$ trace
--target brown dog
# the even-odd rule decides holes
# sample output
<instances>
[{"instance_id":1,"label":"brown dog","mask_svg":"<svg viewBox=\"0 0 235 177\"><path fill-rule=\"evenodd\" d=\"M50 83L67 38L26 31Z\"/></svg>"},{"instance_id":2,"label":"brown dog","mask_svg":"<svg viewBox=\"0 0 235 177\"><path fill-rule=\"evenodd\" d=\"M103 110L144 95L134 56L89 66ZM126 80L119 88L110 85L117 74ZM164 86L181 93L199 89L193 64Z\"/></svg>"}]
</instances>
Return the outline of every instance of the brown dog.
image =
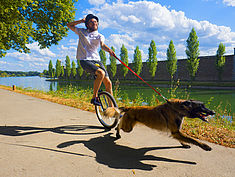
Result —
<instances>
[{"instance_id":1,"label":"brown dog","mask_svg":"<svg viewBox=\"0 0 235 177\"><path fill-rule=\"evenodd\" d=\"M162 131L170 131L173 138L179 140L182 145L186 148L190 148L190 146L183 143L188 143L196 145L207 151L211 151L211 147L193 138L188 136L180 131L183 121L184 117L193 118L199 118L207 122L206 117L210 115L214 115L214 112L205 107L203 103L199 101L189 100L171 99L165 103L156 107L143 106L133 107L127 107L115 108L111 107L107 109L104 113L105 116L110 117L115 117L119 118L121 113L124 112L124 116L120 118L120 121L116 129L117 131L116 135L117 139L121 138L120 133L120 128L125 132L131 132L136 123L141 123L151 128L156 129Z\"/></svg>"}]
</instances>

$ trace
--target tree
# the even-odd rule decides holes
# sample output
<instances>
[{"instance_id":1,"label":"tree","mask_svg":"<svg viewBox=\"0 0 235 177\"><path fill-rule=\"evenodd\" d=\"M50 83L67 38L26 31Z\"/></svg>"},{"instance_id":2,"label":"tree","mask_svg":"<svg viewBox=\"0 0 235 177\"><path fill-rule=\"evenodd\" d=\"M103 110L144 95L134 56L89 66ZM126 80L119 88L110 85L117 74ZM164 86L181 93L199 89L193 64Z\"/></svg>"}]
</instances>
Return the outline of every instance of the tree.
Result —
<instances>
[{"instance_id":1,"label":"tree","mask_svg":"<svg viewBox=\"0 0 235 177\"><path fill-rule=\"evenodd\" d=\"M110 68L112 75L113 78L116 74L117 70L117 65L116 58L112 56L110 56L109 60L110 58ZM115 53L115 50L113 46L111 48Z\"/></svg>"},{"instance_id":2,"label":"tree","mask_svg":"<svg viewBox=\"0 0 235 177\"><path fill-rule=\"evenodd\" d=\"M192 28L192 29L186 42L187 42L186 52L187 58L188 69L191 81L192 82L195 78L195 76L199 66L199 63L200 59L198 59L199 55L199 43L198 38L196 34L196 32L194 28Z\"/></svg>"},{"instance_id":3,"label":"tree","mask_svg":"<svg viewBox=\"0 0 235 177\"><path fill-rule=\"evenodd\" d=\"M56 73L55 68L52 68L52 77L55 78L55 73L56 75L55 71Z\"/></svg>"},{"instance_id":4,"label":"tree","mask_svg":"<svg viewBox=\"0 0 235 177\"><path fill-rule=\"evenodd\" d=\"M105 68L106 70L107 68L106 63L107 59L106 54L104 50L100 49L99 53L101 61L103 64Z\"/></svg>"},{"instance_id":5,"label":"tree","mask_svg":"<svg viewBox=\"0 0 235 177\"><path fill-rule=\"evenodd\" d=\"M172 89L173 76L175 73L177 69L177 63L176 52L172 39L169 44L169 46L167 50L167 63L166 63L168 72L170 75L170 79L171 87Z\"/></svg>"},{"instance_id":6,"label":"tree","mask_svg":"<svg viewBox=\"0 0 235 177\"><path fill-rule=\"evenodd\" d=\"M64 75L64 67L65 66L61 65L61 76L63 79Z\"/></svg>"},{"instance_id":7,"label":"tree","mask_svg":"<svg viewBox=\"0 0 235 177\"><path fill-rule=\"evenodd\" d=\"M48 74L52 79L53 75L53 67L52 60L49 61L48 72Z\"/></svg>"},{"instance_id":8,"label":"tree","mask_svg":"<svg viewBox=\"0 0 235 177\"><path fill-rule=\"evenodd\" d=\"M124 43L121 48L120 58L128 67L128 52L124 45ZM125 79L127 72L128 74L128 68L126 68L123 64L122 67L121 66L123 74L123 75Z\"/></svg>"},{"instance_id":9,"label":"tree","mask_svg":"<svg viewBox=\"0 0 235 177\"><path fill-rule=\"evenodd\" d=\"M30 53L30 49L25 45L31 43L36 40L41 48L49 47L54 44L58 44L58 43L63 37L67 35L68 27L67 29L66 24L74 19L75 13L74 3L78 0L65 0L61 1L49 0L8 0L6 1L1 1L0 6L0 46L0 57L4 57L9 49L14 49L20 52Z\"/></svg>"},{"instance_id":10,"label":"tree","mask_svg":"<svg viewBox=\"0 0 235 177\"><path fill-rule=\"evenodd\" d=\"M150 46L148 50L149 51L148 53L149 57L148 55L147 65L149 69L149 70L150 73L153 79L155 76L156 71L158 62L157 61L157 56L156 58L157 52L156 45L153 39L150 44Z\"/></svg>"},{"instance_id":11,"label":"tree","mask_svg":"<svg viewBox=\"0 0 235 177\"><path fill-rule=\"evenodd\" d=\"M43 75L48 75L48 70L43 70Z\"/></svg>"},{"instance_id":12,"label":"tree","mask_svg":"<svg viewBox=\"0 0 235 177\"><path fill-rule=\"evenodd\" d=\"M142 63L142 57L140 49L139 51L139 46L136 46L136 48L134 52L134 61L133 59L134 67L134 71L137 72L135 73L139 75L141 73L143 64Z\"/></svg>"},{"instance_id":13,"label":"tree","mask_svg":"<svg viewBox=\"0 0 235 177\"><path fill-rule=\"evenodd\" d=\"M65 67L65 75L68 79L70 77L71 73L71 65L69 56L66 56Z\"/></svg>"},{"instance_id":14,"label":"tree","mask_svg":"<svg viewBox=\"0 0 235 177\"><path fill-rule=\"evenodd\" d=\"M222 79L223 67L224 69L225 61L226 61L225 58L224 53L225 55L225 45L222 44L224 43L220 43L217 50L216 59L216 66L218 73L218 78L220 82Z\"/></svg>"},{"instance_id":15,"label":"tree","mask_svg":"<svg viewBox=\"0 0 235 177\"><path fill-rule=\"evenodd\" d=\"M80 78L83 74L83 70L84 71L80 64L80 60L77 60L77 64L78 68L77 66L77 72Z\"/></svg>"},{"instance_id":16,"label":"tree","mask_svg":"<svg viewBox=\"0 0 235 177\"><path fill-rule=\"evenodd\" d=\"M61 75L61 61L57 59L56 64L56 66L55 77L59 78Z\"/></svg>"},{"instance_id":17,"label":"tree","mask_svg":"<svg viewBox=\"0 0 235 177\"><path fill-rule=\"evenodd\" d=\"M74 61L72 61L72 71L71 72L73 77L75 78L75 77L77 73L76 69L76 65Z\"/></svg>"}]
</instances>

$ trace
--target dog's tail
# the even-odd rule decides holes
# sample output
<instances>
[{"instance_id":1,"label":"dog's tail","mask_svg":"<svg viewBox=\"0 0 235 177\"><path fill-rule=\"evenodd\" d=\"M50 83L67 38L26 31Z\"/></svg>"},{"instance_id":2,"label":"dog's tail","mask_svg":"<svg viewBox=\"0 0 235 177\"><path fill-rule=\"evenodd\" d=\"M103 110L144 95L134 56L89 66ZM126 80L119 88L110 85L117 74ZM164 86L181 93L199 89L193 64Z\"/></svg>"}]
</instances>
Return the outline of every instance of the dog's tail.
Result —
<instances>
[{"instance_id":1,"label":"dog's tail","mask_svg":"<svg viewBox=\"0 0 235 177\"><path fill-rule=\"evenodd\" d=\"M119 108L115 107L110 107L106 109L103 113L105 117L113 117L120 118L120 114L123 112L129 111L128 110L128 108L122 107Z\"/></svg>"}]
</instances>

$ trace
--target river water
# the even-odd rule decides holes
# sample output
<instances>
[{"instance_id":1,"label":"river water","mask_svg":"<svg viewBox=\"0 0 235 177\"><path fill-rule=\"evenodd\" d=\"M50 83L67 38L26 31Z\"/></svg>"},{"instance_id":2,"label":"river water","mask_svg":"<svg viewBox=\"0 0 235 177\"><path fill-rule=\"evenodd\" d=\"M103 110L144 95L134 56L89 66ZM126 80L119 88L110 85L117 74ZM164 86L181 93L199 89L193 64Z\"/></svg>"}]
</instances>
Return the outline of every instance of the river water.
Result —
<instances>
[{"instance_id":1,"label":"river water","mask_svg":"<svg viewBox=\"0 0 235 177\"><path fill-rule=\"evenodd\" d=\"M61 87L66 88L67 85L70 85L78 87L86 88L90 87L91 89L94 82L90 81L64 82L60 82L54 81L55 82L48 81L43 77L33 76L35 77L10 77L0 78L0 85L10 86L15 85L18 87L27 88L44 91L55 91ZM225 109L230 110L231 113L235 113L235 90L221 90L197 89L193 89L188 95L190 99L200 100L206 103L210 102L212 109L215 107L221 107L221 109ZM121 92L126 94L131 99L135 99L138 91L142 97L146 98L145 102L148 102L154 93L150 88L142 86L137 85L133 86L120 85ZM176 96L178 98L184 98L187 96L181 96L186 94L184 89L179 89ZM157 88L164 96L169 97L168 89L164 88Z\"/></svg>"}]
</instances>

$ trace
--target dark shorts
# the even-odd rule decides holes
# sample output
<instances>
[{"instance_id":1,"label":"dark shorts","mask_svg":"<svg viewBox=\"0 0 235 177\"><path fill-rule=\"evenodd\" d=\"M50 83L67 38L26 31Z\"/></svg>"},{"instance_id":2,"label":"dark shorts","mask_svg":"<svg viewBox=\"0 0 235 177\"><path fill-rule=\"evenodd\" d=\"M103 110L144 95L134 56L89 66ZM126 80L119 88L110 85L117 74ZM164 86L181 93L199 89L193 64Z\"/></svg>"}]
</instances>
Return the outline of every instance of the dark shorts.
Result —
<instances>
[{"instance_id":1,"label":"dark shorts","mask_svg":"<svg viewBox=\"0 0 235 177\"><path fill-rule=\"evenodd\" d=\"M96 76L95 74L96 70L100 68L101 69L105 72L105 77L109 77L108 73L105 68L103 64L104 63L99 62L101 61L89 60L80 60L80 63L83 69L87 72L95 76Z\"/></svg>"}]
</instances>

